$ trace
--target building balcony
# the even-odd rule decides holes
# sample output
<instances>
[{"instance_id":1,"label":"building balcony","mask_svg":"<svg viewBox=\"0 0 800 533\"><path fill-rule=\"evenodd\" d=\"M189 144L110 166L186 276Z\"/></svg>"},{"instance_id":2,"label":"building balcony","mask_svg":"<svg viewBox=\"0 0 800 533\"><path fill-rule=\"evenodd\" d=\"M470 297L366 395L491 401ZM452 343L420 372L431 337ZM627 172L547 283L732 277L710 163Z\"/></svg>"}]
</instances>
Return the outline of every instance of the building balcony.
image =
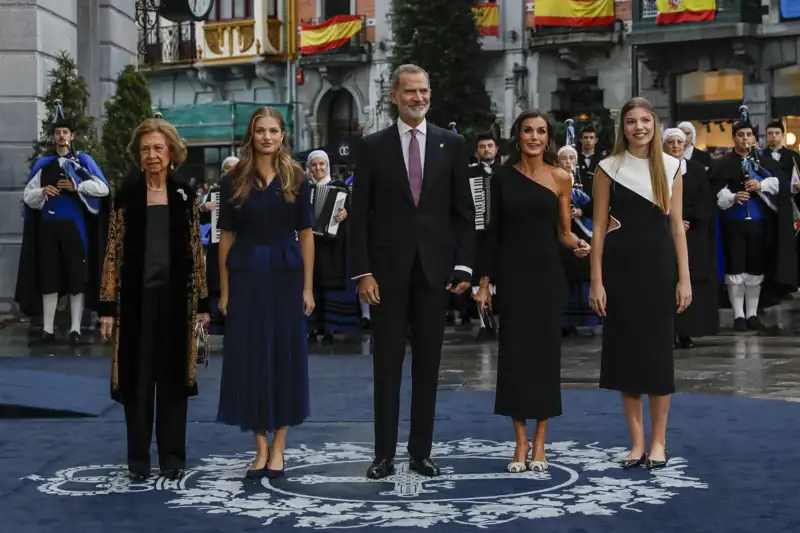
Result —
<instances>
[{"instance_id":1,"label":"building balcony","mask_svg":"<svg viewBox=\"0 0 800 533\"><path fill-rule=\"evenodd\" d=\"M361 16L361 29L346 42L340 46L328 50L305 54L301 53L297 58L301 67L318 67L343 66L365 64L371 60L372 52L372 43L368 40L366 16ZM299 22L303 25L316 25L325 23L327 19L304 19Z\"/></svg>"},{"instance_id":2,"label":"building balcony","mask_svg":"<svg viewBox=\"0 0 800 533\"><path fill-rule=\"evenodd\" d=\"M145 41L144 54L140 54L139 59L140 66L151 67L168 66L173 64L190 63L197 58L197 49L195 37L195 26L191 23L175 23L171 24L159 25L149 29L146 36L142 35L143 29L139 28L139 42Z\"/></svg>"},{"instance_id":3,"label":"building balcony","mask_svg":"<svg viewBox=\"0 0 800 533\"><path fill-rule=\"evenodd\" d=\"M593 27L560 27L550 26L528 27L528 49L554 49L576 45L586 45L590 46L621 43L625 32L625 24L621 19L616 19L613 24Z\"/></svg>"},{"instance_id":4,"label":"building balcony","mask_svg":"<svg viewBox=\"0 0 800 533\"><path fill-rule=\"evenodd\" d=\"M657 0L633 0L633 26L627 42L633 45L650 45L705 40L724 39L753 36L757 35L757 25L761 23L762 15L761 0L716 0L717 8L714 21L685 22L668 24L657 24Z\"/></svg>"},{"instance_id":5,"label":"building balcony","mask_svg":"<svg viewBox=\"0 0 800 533\"><path fill-rule=\"evenodd\" d=\"M285 58L286 52L283 35L283 22L277 19L269 18L261 22L257 19L252 19L211 22L196 22L196 30L201 39L198 59L205 63L233 63L246 62L260 56L279 58Z\"/></svg>"}]
</instances>

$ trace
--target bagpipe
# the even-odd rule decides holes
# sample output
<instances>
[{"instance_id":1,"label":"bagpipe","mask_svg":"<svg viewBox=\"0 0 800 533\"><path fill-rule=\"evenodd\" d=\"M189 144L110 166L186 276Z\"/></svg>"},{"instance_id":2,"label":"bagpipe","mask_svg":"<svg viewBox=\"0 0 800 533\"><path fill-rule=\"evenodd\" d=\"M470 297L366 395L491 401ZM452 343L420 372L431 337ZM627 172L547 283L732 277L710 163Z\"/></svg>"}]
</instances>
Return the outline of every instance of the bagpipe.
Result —
<instances>
[{"instance_id":1,"label":"bagpipe","mask_svg":"<svg viewBox=\"0 0 800 533\"><path fill-rule=\"evenodd\" d=\"M572 167L572 181L571 204L573 209L582 209L590 203L591 199L589 195L584 191L579 167L577 159L578 152L577 147L574 123L574 119L568 119L565 121L566 131L566 138L565 147L570 147L576 153L576 163ZM587 216L583 214L579 217L574 218L575 223L579 228L588 238L592 237L593 226L591 216Z\"/></svg>"}]
</instances>

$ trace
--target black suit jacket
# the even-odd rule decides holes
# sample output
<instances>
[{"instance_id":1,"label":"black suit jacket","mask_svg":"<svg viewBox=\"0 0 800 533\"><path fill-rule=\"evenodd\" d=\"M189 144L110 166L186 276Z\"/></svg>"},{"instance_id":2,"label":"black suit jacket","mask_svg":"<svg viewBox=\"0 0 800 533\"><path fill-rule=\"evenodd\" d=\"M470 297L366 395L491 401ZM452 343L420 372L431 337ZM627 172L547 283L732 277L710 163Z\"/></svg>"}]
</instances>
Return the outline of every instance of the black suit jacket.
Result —
<instances>
[{"instance_id":1,"label":"black suit jacket","mask_svg":"<svg viewBox=\"0 0 800 533\"><path fill-rule=\"evenodd\" d=\"M444 288L450 280L454 267L460 265L473 268L475 251L474 206L468 179L469 157L465 140L462 136L427 122L422 191L418 206L414 206L397 124L362 138L355 167L350 217L351 259L351 275L356 277L371 273L380 285L405 283L409 280L417 253L429 284Z\"/></svg>"},{"instance_id":2,"label":"black suit jacket","mask_svg":"<svg viewBox=\"0 0 800 533\"><path fill-rule=\"evenodd\" d=\"M713 161L709 152L699 149L695 147L692 153L691 161L697 162L703 165L706 170L709 170L712 165Z\"/></svg>"}]
</instances>

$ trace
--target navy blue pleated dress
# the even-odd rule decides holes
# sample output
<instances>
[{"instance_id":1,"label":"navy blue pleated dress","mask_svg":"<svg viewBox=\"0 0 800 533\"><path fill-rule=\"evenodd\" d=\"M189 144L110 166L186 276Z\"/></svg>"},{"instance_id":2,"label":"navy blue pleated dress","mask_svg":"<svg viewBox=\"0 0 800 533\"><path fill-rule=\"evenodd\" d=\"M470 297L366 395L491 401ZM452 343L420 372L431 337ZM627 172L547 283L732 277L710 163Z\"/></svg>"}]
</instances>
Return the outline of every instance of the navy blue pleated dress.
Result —
<instances>
[{"instance_id":1,"label":"navy blue pleated dress","mask_svg":"<svg viewBox=\"0 0 800 533\"><path fill-rule=\"evenodd\" d=\"M229 287L220 396L217 421L238 427L245 431L270 432L282 427L299 425L310 415L307 330L302 294L304 281L303 264L297 233L312 226L313 217L308 184L304 179L295 203L286 202L279 180L276 176L265 190L254 189L251 196L241 205L231 204L233 185L230 179L222 181L219 228L236 233L235 241L227 257Z\"/></svg>"}]
</instances>

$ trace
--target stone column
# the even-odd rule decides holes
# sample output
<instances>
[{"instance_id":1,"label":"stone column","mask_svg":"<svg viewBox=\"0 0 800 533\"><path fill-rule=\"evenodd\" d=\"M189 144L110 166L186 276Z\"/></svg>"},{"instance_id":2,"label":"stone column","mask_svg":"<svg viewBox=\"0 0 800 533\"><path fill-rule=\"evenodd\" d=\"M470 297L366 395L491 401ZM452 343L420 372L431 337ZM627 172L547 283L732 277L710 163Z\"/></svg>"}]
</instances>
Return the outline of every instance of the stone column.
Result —
<instances>
[{"instance_id":1,"label":"stone column","mask_svg":"<svg viewBox=\"0 0 800 533\"><path fill-rule=\"evenodd\" d=\"M96 44L98 51L99 62L98 75L98 91L92 93L92 106L98 106L98 117L104 113L104 102L115 94L116 88L116 79L120 71L128 64L134 64L138 61L137 44L138 37L135 21L135 2L130 0L89 0L92 4L97 3L99 7L99 25Z\"/></svg>"},{"instance_id":2,"label":"stone column","mask_svg":"<svg viewBox=\"0 0 800 533\"><path fill-rule=\"evenodd\" d=\"M4 75L0 76L0 185L0 278L0 310L9 310L15 289L22 227L21 208L21 192L26 182L30 167L27 161L32 152L31 140L38 137L44 109L38 98L44 96L49 84L47 74L55 65L55 60L62 50L77 58L77 0L62 0L45 2L41 0L18 0L14 2L3 2L0 19L0 70Z\"/></svg>"},{"instance_id":3,"label":"stone column","mask_svg":"<svg viewBox=\"0 0 800 533\"><path fill-rule=\"evenodd\" d=\"M766 83L745 83L744 88L744 103L748 108L750 121L754 127L758 128L760 133L764 135L768 118L767 112L768 108L768 97L769 91Z\"/></svg>"},{"instance_id":4,"label":"stone column","mask_svg":"<svg viewBox=\"0 0 800 533\"><path fill-rule=\"evenodd\" d=\"M99 23L99 0L86 0L79 3L78 10L77 27L78 49L77 57L78 73L85 80L90 96L89 114L95 119L95 125L98 129L98 134L102 126L101 117L104 109L101 97L100 72Z\"/></svg>"}]
</instances>

